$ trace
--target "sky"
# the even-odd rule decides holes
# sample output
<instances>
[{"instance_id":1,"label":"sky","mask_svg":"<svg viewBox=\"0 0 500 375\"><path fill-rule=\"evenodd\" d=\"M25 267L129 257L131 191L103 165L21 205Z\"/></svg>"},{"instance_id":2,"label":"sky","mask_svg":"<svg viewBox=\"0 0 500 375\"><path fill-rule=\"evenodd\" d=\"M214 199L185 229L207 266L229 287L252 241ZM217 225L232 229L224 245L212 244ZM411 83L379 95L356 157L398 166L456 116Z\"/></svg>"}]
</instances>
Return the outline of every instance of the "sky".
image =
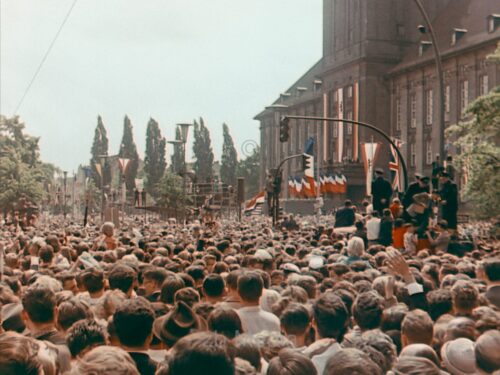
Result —
<instances>
[{"instance_id":1,"label":"sky","mask_svg":"<svg viewBox=\"0 0 500 375\"><path fill-rule=\"evenodd\" d=\"M128 115L134 127L134 136L141 159L144 151L146 126L150 116L158 121L167 140L175 138L175 123L190 122L202 116L210 131L216 160L220 158L222 146L222 124L227 122L241 158L243 144L259 140L259 123L252 118L270 104L322 56L322 0L77 0L72 12L17 113L25 124L28 133L40 137L41 160L53 163L65 170L71 171L88 162L98 114L102 116L110 142L109 154L117 154L122 135L124 115ZM13 115L30 81L74 0L0 0L0 63L0 113L9 117ZM192 131L187 148L191 149ZM173 153L169 144L167 154Z\"/></svg>"}]
</instances>

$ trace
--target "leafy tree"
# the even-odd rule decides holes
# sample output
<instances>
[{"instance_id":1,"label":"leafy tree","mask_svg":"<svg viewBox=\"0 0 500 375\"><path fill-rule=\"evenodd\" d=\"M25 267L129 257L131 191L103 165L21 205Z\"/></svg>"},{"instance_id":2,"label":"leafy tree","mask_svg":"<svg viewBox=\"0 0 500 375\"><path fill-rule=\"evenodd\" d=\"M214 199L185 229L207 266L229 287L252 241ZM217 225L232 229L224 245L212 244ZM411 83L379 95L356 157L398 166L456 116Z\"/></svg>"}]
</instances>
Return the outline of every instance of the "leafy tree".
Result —
<instances>
[{"instance_id":1,"label":"leafy tree","mask_svg":"<svg viewBox=\"0 0 500 375\"><path fill-rule=\"evenodd\" d=\"M214 156L211 144L210 134L208 128L204 125L204 121L200 117L200 123L194 122L194 138L193 151L195 159L194 166L194 171L199 182L211 181L213 178L213 170Z\"/></svg>"},{"instance_id":2,"label":"leafy tree","mask_svg":"<svg viewBox=\"0 0 500 375\"><path fill-rule=\"evenodd\" d=\"M465 199L470 202L475 217L482 219L498 217L500 213L500 159L500 149L497 144L500 134L500 86L498 86L489 93L476 99L468 108L469 119L452 126L447 131L448 135L456 138L454 144L459 148L460 152L456 159L459 168L463 170L466 177L464 188L462 192ZM497 64L500 64L500 43L495 54L489 58Z\"/></svg>"},{"instance_id":3,"label":"leafy tree","mask_svg":"<svg viewBox=\"0 0 500 375\"><path fill-rule=\"evenodd\" d=\"M31 204L39 204L46 197L48 187L53 179L53 173L55 168L53 165L41 162L39 155L38 138L27 135L24 131L25 125L19 121L19 117L8 118L0 115L0 187L0 209L5 213L14 210L23 210L22 201Z\"/></svg>"},{"instance_id":4,"label":"leafy tree","mask_svg":"<svg viewBox=\"0 0 500 375\"><path fill-rule=\"evenodd\" d=\"M164 175L157 185L155 194L157 198L157 202L160 206L176 212L180 212L185 213L185 211L189 202L183 192L183 178L175 174L167 172Z\"/></svg>"},{"instance_id":5,"label":"leafy tree","mask_svg":"<svg viewBox=\"0 0 500 375\"><path fill-rule=\"evenodd\" d=\"M235 186L236 182L236 175L238 163L237 154L232 137L230 135L228 126L225 124L223 124L223 149L221 159L221 166L220 173L222 182L230 185Z\"/></svg>"},{"instance_id":6,"label":"leafy tree","mask_svg":"<svg viewBox=\"0 0 500 375\"><path fill-rule=\"evenodd\" d=\"M245 178L245 194L247 199L253 197L259 192L260 188L259 182L260 166L260 147L257 146L253 151L253 153L244 159L241 159L238 164L237 172L237 176Z\"/></svg>"},{"instance_id":7,"label":"leafy tree","mask_svg":"<svg viewBox=\"0 0 500 375\"><path fill-rule=\"evenodd\" d=\"M130 159L130 161L125 172L126 174L126 186L128 191L133 191L135 184L135 180L137 173L139 162L139 157L137 152L137 148L134 141L133 136L133 128L130 119L125 115L124 124L123 135L121 144L119 152L119 157Z\"/></svg>"},{"instance_id":8,"label":"leafy tree","mask_svg":"<svg viewBox=\"0 0 500 375\"><path fill-rule=\"evenodd\" d=\"M146 179L145 186L146 190L155 198L156 186L160 181L165 173L166 165L166 141L164 137L162 137L158 123L152 118L148 121L146 136L146 144L144 164L144 170Z\"/></svg>"},{"instance_id":9,"label":"leafy tree","mask_svg":"<svg viewBox=\"0 0 500 375\"><path fill-rule=\"evenodd\" d=\"M171 157L171 164L170 169L172 173L174 173L178 174L182 171L184 160L184 151L182 147L178 146L174 146L174 151ZM179 127L176 127L176 133L175 140L181 141L181 132Z\"/></svg>"},{"instance_id":10,"label":"leafy tree","mask_svg":"<svg viewBox=\"0 0 500 375\"><path fill-rule=\"evenodd\" d=\"M101 116L98 116L98 122L95 131L94 138L91 150L91 157L90 164L92 172L92 178L96 186L100 188L103 186L109 185L111 181L111 169L107 158L101 158L108 155L108 148L109 142L107 136L107 132L104 126ZM101 165L101 170L102 178L98 171L96 165ZM104 159L104 165L102 164Z\"/></svg>"}]
</instances>

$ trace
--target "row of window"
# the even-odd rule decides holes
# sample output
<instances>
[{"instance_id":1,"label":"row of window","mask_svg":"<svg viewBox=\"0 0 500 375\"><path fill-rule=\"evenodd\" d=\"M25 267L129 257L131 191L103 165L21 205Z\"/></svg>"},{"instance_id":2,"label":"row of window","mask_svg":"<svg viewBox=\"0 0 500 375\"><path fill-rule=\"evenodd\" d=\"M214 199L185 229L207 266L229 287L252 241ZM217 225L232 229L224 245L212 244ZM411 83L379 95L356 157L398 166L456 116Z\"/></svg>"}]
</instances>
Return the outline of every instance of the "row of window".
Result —
<instances>
[{"instance_id":1,"label":"row of window","mask_svg":"<svg viewBox=\"0 0 500 375\"><path fill-rule=\"evenodd\" d=\"M434 112L434 94L433 89L429 89L424 92L425 125L431 126L433 122ZM469 104L469 80L464 80L460 82L460 113L463 115ZM412 93L409 98L410 120L410 128L416 128L417 124L417 97L415 93ZM402 124L402 105L401 98L397 97L396 100L396 131L400 131ZM479 77L479 95L481 96L488 93L489 89L488 75L483 75ZM445 96L444 101L445 114L449 115L451 106L450 105L451 92L450 85L446 85L444 91Z\"/></svg>"}]
</instances>

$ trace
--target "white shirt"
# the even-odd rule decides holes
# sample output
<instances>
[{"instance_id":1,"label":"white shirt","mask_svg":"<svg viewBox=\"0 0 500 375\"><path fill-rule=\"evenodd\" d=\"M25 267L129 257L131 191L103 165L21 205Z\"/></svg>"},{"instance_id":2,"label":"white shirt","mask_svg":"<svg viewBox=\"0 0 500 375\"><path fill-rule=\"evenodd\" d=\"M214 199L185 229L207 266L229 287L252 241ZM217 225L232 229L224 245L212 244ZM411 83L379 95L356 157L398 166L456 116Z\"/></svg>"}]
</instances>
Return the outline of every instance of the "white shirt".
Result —
<instances>
[{"instance_id":1,"label":"white shirt","mask_svg":"<svg viewBox=\"0 0 500 375\"><path fill-rule=\"evenodd\" d=\"M327 361L337 352L341 350L341 346L336 342L329 344L327 349L316 355L312 355L311 360L316 368L319 374L323 374ZM305 350L305 352L310 351L315 352L314 348L320 345L322 340L319 340L314 343ZM330 340L329 338L325 340Z\"/></svg>"},{"instance_id":2,"label":"white shirt","mask_svg":"<svg viewBox=\"0 0 500 375\"><path fill-rule=\"evenodd\" d=\"M260 332L265 330L269 331L273 331L280 332L280 322L279 318L275 315L269 312L265 311L259 306L252 306L248 307L243 307L237 310L237 312L240 317L242 323L242 327L245 333L253 335Z\"/></svg>"},{"instance_id":3,"label":"white shirt","mask_svg":"<svg viewBox=\"0 0 500 375\"><path fill-rule=\"evenodd\" d=\"M381 219L379 218L371 217L366 223L367 235L367 239L370 241L378 240L379 236L380 228L380 223Z\"/></svg>"}]
</instances>

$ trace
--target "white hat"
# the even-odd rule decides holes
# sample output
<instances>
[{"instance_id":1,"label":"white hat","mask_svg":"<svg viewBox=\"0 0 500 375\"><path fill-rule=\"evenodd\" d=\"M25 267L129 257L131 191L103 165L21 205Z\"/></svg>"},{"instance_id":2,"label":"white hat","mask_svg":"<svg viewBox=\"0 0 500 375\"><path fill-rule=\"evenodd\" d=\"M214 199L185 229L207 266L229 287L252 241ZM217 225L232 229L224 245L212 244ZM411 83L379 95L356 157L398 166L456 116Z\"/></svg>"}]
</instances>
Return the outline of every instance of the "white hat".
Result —
<instances>
[{"instance_id":1,"label":"white hat","mask_svg":"<svg viewBox=\"0 0 500 375\"><path fill-rule=\"evenodd\" d=\"M478 370L476 367L475 346L474 342L466 338L459 338L452 341L449 341L444 344L441 350L441 356L446 369L453 375L457 375L478 374Z\"/></svg>"},{"instance_id":2,"label":"white hat","mask_svg":"<svg viewBox=\"0 0 500 375\"><path fill-rule=\"evenodd\" d=\"M269 252L263 249L259 249L255 252L254 256L255 258L263 261L268 260L272 260L273 258Z\"/></svg>"},{"instance_id":3,"label":"white hat","mask_svg":"<svg viewBox=\"0 0 500 375\"><path fill-rule=\"evenodd\" d=\"M309 268L312 269L319 269L323 267L325 263L324 258L319 256L314 256L310 258L309 263Z\"/></svg>"},{"instance_id":4,"label":"white hat","mask_svg":"<svg viewBox=\"0 0 500 375\"><path fill-rule=\"evenodd\" d=\"M298 273L299 274L301 273L299 267L296 265L292 263L287 263L282 266L283 271L294 273Z\"/></svg>"}]
</instances>

